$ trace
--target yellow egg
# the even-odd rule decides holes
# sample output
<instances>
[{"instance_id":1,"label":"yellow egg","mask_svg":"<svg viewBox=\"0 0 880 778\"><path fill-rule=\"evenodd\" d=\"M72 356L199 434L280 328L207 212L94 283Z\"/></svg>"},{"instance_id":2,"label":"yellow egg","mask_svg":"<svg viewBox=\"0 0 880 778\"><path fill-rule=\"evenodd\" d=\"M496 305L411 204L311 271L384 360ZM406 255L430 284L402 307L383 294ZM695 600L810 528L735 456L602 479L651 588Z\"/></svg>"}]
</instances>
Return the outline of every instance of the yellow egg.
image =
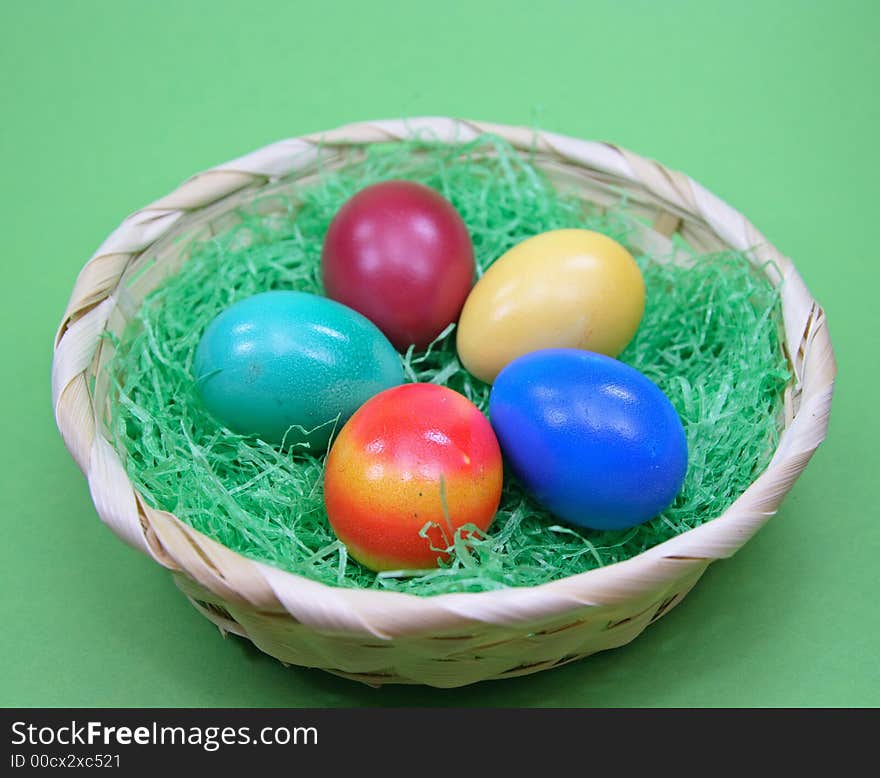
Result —
<instances>
[{"instance_id":1,"label":"yellow egg","mask_svg":"<svg viewBox=\"0 0 880 778\"><path fill-rule=\"evenodd\" d=\"M562 229L539 234L520 243L505 253L488 269L467 298L458 324L457 347L462 364L478 378L491 383L504 366L521 355L544 348L578 348L616 357L634 336L644 311L645 289L641 273L631 254L616 241L597 232L579 229Z\"/></svg>"}]
</instances>

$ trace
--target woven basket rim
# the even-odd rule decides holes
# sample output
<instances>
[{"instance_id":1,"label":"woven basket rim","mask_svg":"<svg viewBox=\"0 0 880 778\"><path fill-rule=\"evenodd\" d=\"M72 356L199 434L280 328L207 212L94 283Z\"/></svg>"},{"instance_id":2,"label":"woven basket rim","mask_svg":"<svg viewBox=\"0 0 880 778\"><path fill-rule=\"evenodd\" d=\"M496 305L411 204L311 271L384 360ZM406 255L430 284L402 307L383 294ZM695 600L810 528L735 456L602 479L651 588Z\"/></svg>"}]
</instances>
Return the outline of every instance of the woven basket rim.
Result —
<instances>
[{"instance_id":1,"label":"woven basket rim","mask_svg":"<svg viewBox=\"0 0 880 778\"><path fill-rule=\"evenodd\" d=\"M575 607L614 603L648 594L688 572L734 553L769 519L826 434L836 367L824 313L790 262L738 212L685 175L615 146L527 128L439 117L364 122L276 143L187 179L177 190L128 217L104 242L80 274L58 331L53 362L53 400L58 426L69 450L86 474L97 512L116 534L164 566L184 574L224 599L244 602L268 612L286 612L299 621L328 632L386 637L462 629L469 623L518 624L562 613ZM641 189L659 204L660 213L697 220L732 248L747 251L781 281L785 340L794 377L791 389L797 409L788 420L770 464L723 514L627 560L535 586L422 596L402 592L332 586L252 560L226 548L165 512L149 508L130 482L116 452L101 434L84 376L95 358L101 334L118 302L115 289L128 263L173 231L179 219L254 184L291 178L317 160L320 150L427 137L450 144L465 144L484 132L498 135L522 152L539 150L602 180L612 180Z\"/></svg>"}]
</instances>

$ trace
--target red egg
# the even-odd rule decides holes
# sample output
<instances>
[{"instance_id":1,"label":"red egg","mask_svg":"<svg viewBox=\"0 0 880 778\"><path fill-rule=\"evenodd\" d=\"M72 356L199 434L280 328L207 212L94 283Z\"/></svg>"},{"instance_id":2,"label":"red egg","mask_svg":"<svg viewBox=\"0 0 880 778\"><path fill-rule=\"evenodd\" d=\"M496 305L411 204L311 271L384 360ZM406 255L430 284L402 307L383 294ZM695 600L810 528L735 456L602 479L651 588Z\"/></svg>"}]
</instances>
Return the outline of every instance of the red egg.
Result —
<instances>
[{"instance_id":1,"label":"red egg","mask_svg":"<svg viewBox=\"0 0 880 778\"><path fill-rule=\"evenodd\" d=\"M468 523L486 531L497 510L502 490L502 459L497 439L486 417L464 396L446 387L432 384L405 384L379 393L362 405L342 428L326 460L324 484L325 505L331 526L353 557L372 570L421 569L433 567L448 556L438 549L447 549L459 528ZM421 530L430 522L434 523L422 537Z\"/></svg>"},{"instance_id":2,"label":"red egg","mask_svg":"<svg viewBox=\"0 0 880 778\"><path fill-rule=\"evenodd\" d=\"M473 284L475 269L473 248L468 230L456 209L438 192L422 184L395 180L369 186L353 196L340 209L329 226L322 249L322 277L328 296L358 311L376 324L398 350L404 351L413 343L418 351L424 349L452 322L456 321Z\"/></svg>"}]
</instances>

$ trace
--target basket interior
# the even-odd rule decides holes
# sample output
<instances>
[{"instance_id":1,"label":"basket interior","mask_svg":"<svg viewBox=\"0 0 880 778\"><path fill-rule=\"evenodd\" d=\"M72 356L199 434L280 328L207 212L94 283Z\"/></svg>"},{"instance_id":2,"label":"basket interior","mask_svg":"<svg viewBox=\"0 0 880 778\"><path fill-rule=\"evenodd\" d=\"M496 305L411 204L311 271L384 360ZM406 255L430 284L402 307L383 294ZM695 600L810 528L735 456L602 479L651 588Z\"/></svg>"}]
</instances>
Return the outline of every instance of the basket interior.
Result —
<instances>
[{"instance_id":1,"label":"basket interior","mask_svg":"<svg viewBox=\"0 0 880 778\"><path fill-rule=\"evenodd\" d=\"M190 255L194 242L222 234L241 219L241 209L256 206L261 215L284 212L306 187L319 184L321 175L362 162L365 152L360 146L322 148L317 159L294 179L265 180L246 187L207 207L184 215L169 233L147 250L133 257L122 275L115 296L117 304L108 321L107 330L122 339L127 327L148 294L177 272ZM723 242L699 219L688 213L679 213L643 189L633 187L621 188L620 182L579 166L562 163L555 155L535 152L529 154L531 163L544 172L558 191L574 194L603 213L613 208L617 218L625 219L629 230L628 242L633 248L672 263L685 264L693 262L694 252L714 251L724 248ZM112 387L110 366L114 355L113 339L103 339L91 369L95 407L103 411L95 416L105 421L104 434L110 436L108 420ZM761 268L774 283L777 279L774 267L762 264ZM619 210L622 197L626 203L625 211ZM778 422L782 425L781 401ZM412 154L426 153L415 149Z\"/></svg>"}]
</instances>

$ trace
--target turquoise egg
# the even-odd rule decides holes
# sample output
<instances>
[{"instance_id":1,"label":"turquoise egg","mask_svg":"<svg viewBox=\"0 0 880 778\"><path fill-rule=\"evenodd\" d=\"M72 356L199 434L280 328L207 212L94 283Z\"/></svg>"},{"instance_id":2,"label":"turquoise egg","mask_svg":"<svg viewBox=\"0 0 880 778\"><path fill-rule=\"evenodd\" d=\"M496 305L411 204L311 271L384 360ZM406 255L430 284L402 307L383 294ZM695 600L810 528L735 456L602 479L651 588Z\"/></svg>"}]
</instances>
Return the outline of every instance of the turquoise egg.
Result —
<instances>
[{"instance_id":1,"label":"turquoise egg","mask_svg":"<svg viewBox=\"0 0 880 778\"><path fill-rule=\"evenodd\" d=\"M241 300L218 315L207 328L198 345L194 363L194 373L203 403L215 418L234 432L256 436L272 444L307 444L312 453L325 450L331 435L371 396L404 382L401 358L380 330L360 313L327 298L296 291L270 291Z\"/></svg>"}]
</instances>

